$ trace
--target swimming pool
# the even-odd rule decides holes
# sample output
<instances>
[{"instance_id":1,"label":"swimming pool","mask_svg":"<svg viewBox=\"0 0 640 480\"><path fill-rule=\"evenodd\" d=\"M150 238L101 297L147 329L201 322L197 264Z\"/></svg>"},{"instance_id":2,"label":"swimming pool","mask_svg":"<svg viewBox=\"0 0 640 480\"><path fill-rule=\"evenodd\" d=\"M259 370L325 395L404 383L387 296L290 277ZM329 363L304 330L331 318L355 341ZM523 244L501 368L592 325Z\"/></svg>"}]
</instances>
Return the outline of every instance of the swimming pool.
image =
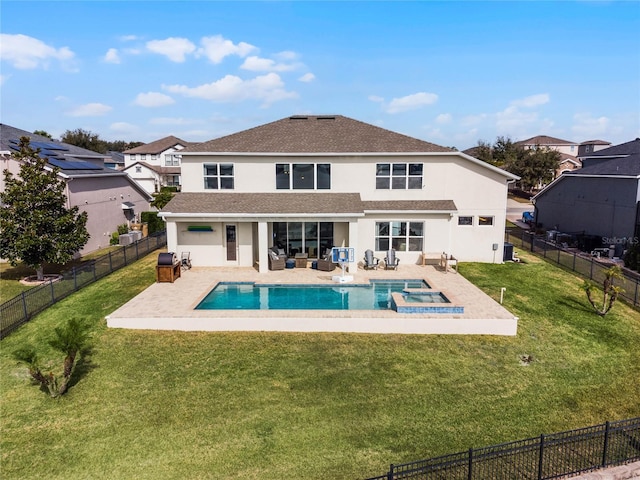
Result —
<instances>
[{"instance_id":1,"label":"swimming pool","mask_svg":"<svg viewBox=\"0 0 640 480\"><path fill-rule=\"evenodd\" d=\"M405 288L413 289L430 288L424 280L417 279L402 280L371 280L369 284L339 285L316 285L267 284L219 282L197 306L196 310L235 310L239 309L254 310L264 309L269 310L386 310L391 309L391 293L402 292Z\"/></svg>"}]
</instances>

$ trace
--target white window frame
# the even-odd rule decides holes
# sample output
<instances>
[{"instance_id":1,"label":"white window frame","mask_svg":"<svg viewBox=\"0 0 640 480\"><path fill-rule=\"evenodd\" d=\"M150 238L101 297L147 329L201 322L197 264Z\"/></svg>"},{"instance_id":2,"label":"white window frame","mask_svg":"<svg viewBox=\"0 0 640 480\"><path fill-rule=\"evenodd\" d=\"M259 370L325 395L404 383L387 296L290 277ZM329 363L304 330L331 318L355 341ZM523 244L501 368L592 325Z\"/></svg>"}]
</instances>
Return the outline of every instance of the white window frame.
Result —
<instances>
[{"instance_id":1,"label":"white window frame","mask_svg":"<svg viewBox=\"0 0 640 480\"><path fill-rule=\"evenodd\" d=\"M478 218L478 226L483 227L492 227L494 224L495 217L491 215L479 215ZM491 221L489 222L485 221L482 219L486 219Z\"/></svg>"},{"instance_id":2,"label":"white window frame","mask_svg":"<svg viewBox=\"0 0 640 480\"><path fill-rule=\"evenodd\" d=\"M315 162L295 162L291 163L279 162L276 165L276 190L331 190L331 170L332 164L327 162L313 163ZM313 173L314 179L313 184L313 188L294 188L294 179L293 170L296 165L313 165ZM329 165L329 186L326 188L319 188L318 184L319 172L319 167L322 165ZM278 188L278 168L285 165L286 170L283 174L288 175L288 188Z\"/></svg>"},{"instance_id":3,"label":"white window frame","mask_svg":"<svg viewBox=\"0 0 640 480\"><path fill-rule=\"evenodd\" d=\"M231 190L235 189L235 169L233 163L224 162L222 163L203 163L203 170L204 190ZM231 174L222 174L222 167L228 168L231 167ZM222 183L230 183L221 181L230 179L231 187L222 187ZM207 174L207 168L215 167L215 174ZM206 179L215 179L215 187L209 185Z\"/></svg>"},{"instance_id":4,"label":"white window frame","mask_svg":"<svg viewBox=\"0 0 640 480\"><path fill-rule=\"evenodd\" d=\"M374 234L374 244L377 252L385 252L389 249L393 248L397 251L408 252L422 252L425 244L425 226L424 222L408 221L399 221L396 220L392 221L376 222ZM380 229L382 224L388 224L388 233L385 235L379 235ZM421 228L421 235L411 235L411 227L417 228L418 224ZM387 249L380 249L380 239L386 239L388 245ZM403 229L405 233L401 236Z\"/></svg>"},{"instance_id":5,"label":"white window frame","mask_svg":"<svg viewBox=\"0 0 640 480\"><path fill-rule=\"evenodd\" d=\"M424 163L418 162L381 162L376 164L376 190L419 190L423 188L424 174ZM421 171L420 175L411 173L412 166L419 166ZM388 173L380 174L380 167L388 166ZM379 186L378 180L385 180L388 182L387 186ZM404 174L398 171L404 168Z\"/></svg>"},{"instance_id":6,"label":"white window frame","mask_svg":"<svg viewBox=\"0 0 640 480\"><path fill-rule=\"evenodd\" d=\"M458 216L458 226L465 227L469 227L474 225L474 217L469 215L462 215ZM471 220L470 223L461 223L462 218L463 219L469 219Z\"/></svg>"}]
</instances>

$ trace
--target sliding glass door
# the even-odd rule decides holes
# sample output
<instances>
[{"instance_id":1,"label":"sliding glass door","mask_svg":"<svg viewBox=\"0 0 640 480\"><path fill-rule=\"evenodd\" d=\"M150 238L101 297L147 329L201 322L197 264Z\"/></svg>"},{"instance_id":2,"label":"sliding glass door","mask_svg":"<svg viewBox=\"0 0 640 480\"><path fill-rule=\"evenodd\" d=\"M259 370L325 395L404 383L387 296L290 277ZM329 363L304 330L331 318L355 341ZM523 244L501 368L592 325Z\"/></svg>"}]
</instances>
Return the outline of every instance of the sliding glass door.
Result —
<instances>
[{"instance_id":1,"label":"sliding glass door","mask_svg":"<svg viewBox=\"0 0 640 480\"><path fill-rule=\"evenodd\" d=\"M332 248L333 244L333 223L329 222L275 222L272 224L274 245L282 249L291 257L298 253L307 253L309 258L319 258L324 254L326 249Z\"/></svg>"}]
</instances>

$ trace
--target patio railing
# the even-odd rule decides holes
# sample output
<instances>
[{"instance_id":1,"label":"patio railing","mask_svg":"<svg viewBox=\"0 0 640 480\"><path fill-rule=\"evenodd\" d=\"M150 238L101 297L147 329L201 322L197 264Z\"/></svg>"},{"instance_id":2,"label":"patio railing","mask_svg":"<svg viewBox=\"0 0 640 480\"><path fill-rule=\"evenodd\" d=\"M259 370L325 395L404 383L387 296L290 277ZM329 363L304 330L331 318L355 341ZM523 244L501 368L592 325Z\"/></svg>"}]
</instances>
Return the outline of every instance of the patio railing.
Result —
<instances>
[{"instance_id":1,"label":"patio railing","mask_svg":"<svg viewBox=\"0 0 640 480\"><path fill-rule=\"evenodd\" d=\"M61 280L53 280L25 291L0 305L0 339L4 338L35 315L74 292L137 260L151 252L166 246L166 232L158 232L129 245L124 246L117 250L62 272Z\"/></svg>"}]
</instances>

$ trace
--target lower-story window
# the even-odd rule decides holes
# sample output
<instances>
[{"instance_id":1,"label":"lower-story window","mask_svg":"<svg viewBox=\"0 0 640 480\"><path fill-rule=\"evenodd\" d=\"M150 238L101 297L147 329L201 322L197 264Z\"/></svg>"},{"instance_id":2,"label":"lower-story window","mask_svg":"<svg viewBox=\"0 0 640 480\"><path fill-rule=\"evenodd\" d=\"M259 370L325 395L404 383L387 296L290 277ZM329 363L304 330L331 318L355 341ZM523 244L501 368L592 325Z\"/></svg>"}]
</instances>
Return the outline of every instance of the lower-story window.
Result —
<instances>
[{"instance_id":1,"label":"lower-story window","mask_svg":"<svg viewBox=\"0 0 640 480\"><path fill-rule=\"evenodd\" d=\"M493 225L494 217L492 216L479 216L478 219L478 225L483 226L489 226Z\"/></svg>"},{"instance_id":2,"label":"lower-story window","mask_svg":"<svg viewBox=\"0 0 640 480\"><path fill-rule=\"evenodd\" d=\"M304 253L308 254L308 258L322 258L326 251L334 246L333 231L333 223L329 222L273 222L273 245L282 250L289 256L294 256L299 253Z\"/></svg>"},{"instance_id":3,"label":"lower-story window","mask_svg":"<svg viewBox=\"0 0 640 480\"><path fill-rule=\"evenodd\" d=\"M377 222L375 233L375 247L377 251L386 251L392 248L397 251L422 251L424 242L424 222L393 222Z\"/></svg>"}]
</instances>

